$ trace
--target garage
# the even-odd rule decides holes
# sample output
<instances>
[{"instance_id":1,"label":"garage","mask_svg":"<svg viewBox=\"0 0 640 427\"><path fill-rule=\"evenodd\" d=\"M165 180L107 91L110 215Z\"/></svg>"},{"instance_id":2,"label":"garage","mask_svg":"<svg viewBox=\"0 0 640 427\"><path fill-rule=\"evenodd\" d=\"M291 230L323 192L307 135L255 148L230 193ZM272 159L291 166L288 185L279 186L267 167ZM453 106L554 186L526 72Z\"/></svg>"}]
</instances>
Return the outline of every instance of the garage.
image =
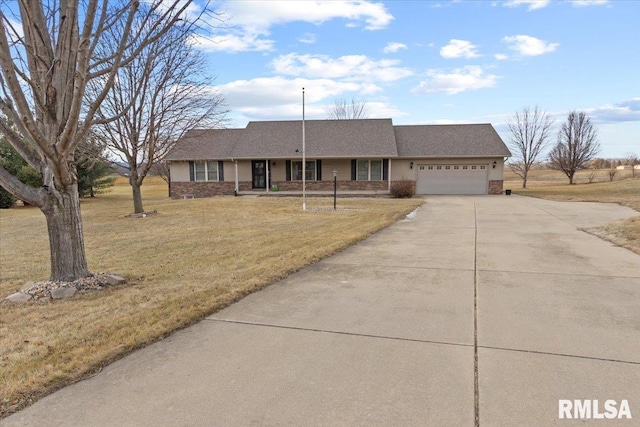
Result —
<instances>
[{"instance_id":1,"label":"garage","mask_svg":"<svg viewBox=\"0 0 640 427\"><path fill-rule=\"evenodd\" d=\"M451 163L453 164L419 164L417 173L416 190L417 194L488 194L488 166L485 164L466 165Z\"/></svg>"}]
</instances>

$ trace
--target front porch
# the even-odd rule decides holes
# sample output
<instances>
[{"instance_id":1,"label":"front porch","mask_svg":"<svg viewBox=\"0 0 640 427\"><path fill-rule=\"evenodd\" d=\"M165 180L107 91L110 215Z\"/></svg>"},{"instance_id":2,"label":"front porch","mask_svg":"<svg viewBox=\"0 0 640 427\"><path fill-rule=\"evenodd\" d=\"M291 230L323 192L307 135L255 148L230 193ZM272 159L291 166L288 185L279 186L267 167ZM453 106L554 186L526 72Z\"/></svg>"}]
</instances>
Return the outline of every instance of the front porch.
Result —
<instances>
[{"instance_id":1,"label":"front porch","mask_svg":"<svg viewBox=\"0 0 640 427\"><path fill-rule=\"evenodd\" d=\"M376 198L390 198L390 193L386 190L339 190L335 193L337 198L355 198L359 197ZM238 191L238 196L272 197L302 197L302 190L271 191L259 190ZM306 197L334 197L334 192L332 191L306 191Z\"/></svg>"}]
</instances>

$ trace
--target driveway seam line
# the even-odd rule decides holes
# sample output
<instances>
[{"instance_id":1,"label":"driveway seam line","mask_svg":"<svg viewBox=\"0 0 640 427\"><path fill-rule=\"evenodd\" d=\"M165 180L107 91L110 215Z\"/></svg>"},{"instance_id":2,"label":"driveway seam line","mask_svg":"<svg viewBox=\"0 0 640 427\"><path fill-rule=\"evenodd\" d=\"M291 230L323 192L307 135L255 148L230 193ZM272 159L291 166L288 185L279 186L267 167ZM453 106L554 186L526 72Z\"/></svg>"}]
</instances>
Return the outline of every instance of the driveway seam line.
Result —
<instances>
[{"instance_id":1,"label":"driveway seam line","mask_svg":"<svg viewBox=\"0 0 640 427\"><path fill-rule=\"evenodd\" d=\"M325 265L353 266L373 267L375 269L381 270L391 268L407 269L420 270L434 270L457 271L466 271L471 272L475 269L467 268L455 268L433 267L421 267L398 265L388 265L374 264L352 263L330 262L326 262L322 264Z\"/></svg>"},{"instance_id":2,"label":"driveway seam line","mask_svg":"<svg viewBox=\"0 0 640 427\"><path fill-rule=\"evenodd\" d=\"M381 339L403 341L421 343L434 344L463 347L472 347L472 344L427 340L389 336L369 334L349 332L328 330L314 328L294 327L296 326L278 325L255 322L236 320L209 318L205 318L204 320L215 322L230 323L235 324L266 327L301 331L310 332L315 332L369 338L376 338Z\"/></svg>"},{"instance_id":3,"label":"driveway seam line","mask_svg":"<svg viewBox=\"0 0 640 427\"><path fill-rule=\"evenodd\" d=\"M640 276L626 276L604 275L585 274L573 273L565 273L543 272L524 271L514 270L499 270L479 269L478 272L501 273L515 273L537 275L551 275L560 276L583 277L605 278L634 279L640 279Z\"/></svg>"},{"instance_id":4,"label":"driveway seam line","mask_svg":"<svg viewBox=\"0 0 640 427\"><path fill-rule=\"evenodd\" d=\"M380 335L337 331L313 328L307 328L291 326L228 319L210 318L205 318L204 320L212 322L226 323L242 325L274 328L310 332L317 332L330 334L351 336L367 338L372 338L410 342L451 346L460 347L474 347L470 344L408 338L396 337ZM490 346L478 345L479 349L538 354L542 355L583 359L636 365L640 365L640 362L628 361L616 359L611 359L577 355L530 350Z\"/></svg>"},{"instance_id":5,"label":"driveway seam line","mask_svg":"<svg viewBox=\"0 0 640 427\"><path fill-rule=\"evenodd\" d=\"M474 201L474 405L475 427L480 427L479 408L479 381L478 368L479 370L478 361L478 332L477 301L477 287L478 279L477 258L478 238L477 207Z\"/></svg>"},{"instance_id":6,"label":"driveway seam line","mask_svg":"<svg viewBox=\"0 0 640 427\"><path fill-rule=\"evenodd\" d=\"M619 363L636 365L640 365L640 362L637 362L625 360L613 359L597 357L576 355L561 353L548 352L532 350L518 349L500 347L488 346L484 346L480 345L479 348L483 349L503 351L536 354L552 356L575 358L581 359L594 360L606 362L612 362Z\"/></svg>"}]
</instances>

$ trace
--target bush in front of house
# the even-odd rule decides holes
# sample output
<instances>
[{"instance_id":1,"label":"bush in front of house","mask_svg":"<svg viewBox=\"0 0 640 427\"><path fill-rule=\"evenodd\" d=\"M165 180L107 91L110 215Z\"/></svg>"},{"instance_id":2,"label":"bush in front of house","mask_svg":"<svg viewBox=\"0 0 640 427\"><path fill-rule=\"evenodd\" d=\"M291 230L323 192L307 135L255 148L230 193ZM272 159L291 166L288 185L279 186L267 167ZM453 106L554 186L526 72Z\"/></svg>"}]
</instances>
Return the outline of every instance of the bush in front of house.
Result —
<instances>
[{"instance_id":1,"label":"bush in front of house","mask_svg":"<svg viewBox=\"0 0 640 427\"><path fill-rule=\"evenodd\" d=\"M390 193L393 198L412 198L415 194L415 190L414 181L406 180L399 180L401 181L396 181L391 184Z\"/></svg>"}]
</instances>

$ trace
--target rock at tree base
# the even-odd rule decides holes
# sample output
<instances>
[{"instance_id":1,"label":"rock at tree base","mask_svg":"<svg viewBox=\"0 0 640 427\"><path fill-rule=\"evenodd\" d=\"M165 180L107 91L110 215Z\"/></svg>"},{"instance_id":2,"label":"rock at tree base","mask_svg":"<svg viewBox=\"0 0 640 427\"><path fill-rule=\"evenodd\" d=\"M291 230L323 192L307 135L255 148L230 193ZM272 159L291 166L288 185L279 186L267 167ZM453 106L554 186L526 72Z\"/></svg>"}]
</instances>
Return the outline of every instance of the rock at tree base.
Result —
<instances>
[{"instance_id":1,"label":"rock at tree base","mask_svg":"<svg viewBox=\"0 0 640 427\"><path fill-rule=\"evenodd\" d=\"M51 298L56 299L58 299L70 297L74 295L77 291L78 290L74 287L61 287L59 288L51 289Z\"/></svg>"},{"instance_id":2,"label":"rock at tree base","mask_svg":"<svg viewBox=\"0 0 640 427\"><path fill-rule=\"evenodd\" d=\"M7 297L6 298L7 301L21 303L30 301L32 298L32 296L28 294L21 292L17 292Z\"/></svg>"},{"instance_id":3,"label":"rock at tree base","mask_svg":"<svg viewBox=\"0 0 640 427\"><path fill-rule=\"evenodd\" d=\"M114 274L110 275L106 275L106 281L108 284L113 286L122 284L126 282L126 281L122 276Z\"/></svg>"}]
</instances>

